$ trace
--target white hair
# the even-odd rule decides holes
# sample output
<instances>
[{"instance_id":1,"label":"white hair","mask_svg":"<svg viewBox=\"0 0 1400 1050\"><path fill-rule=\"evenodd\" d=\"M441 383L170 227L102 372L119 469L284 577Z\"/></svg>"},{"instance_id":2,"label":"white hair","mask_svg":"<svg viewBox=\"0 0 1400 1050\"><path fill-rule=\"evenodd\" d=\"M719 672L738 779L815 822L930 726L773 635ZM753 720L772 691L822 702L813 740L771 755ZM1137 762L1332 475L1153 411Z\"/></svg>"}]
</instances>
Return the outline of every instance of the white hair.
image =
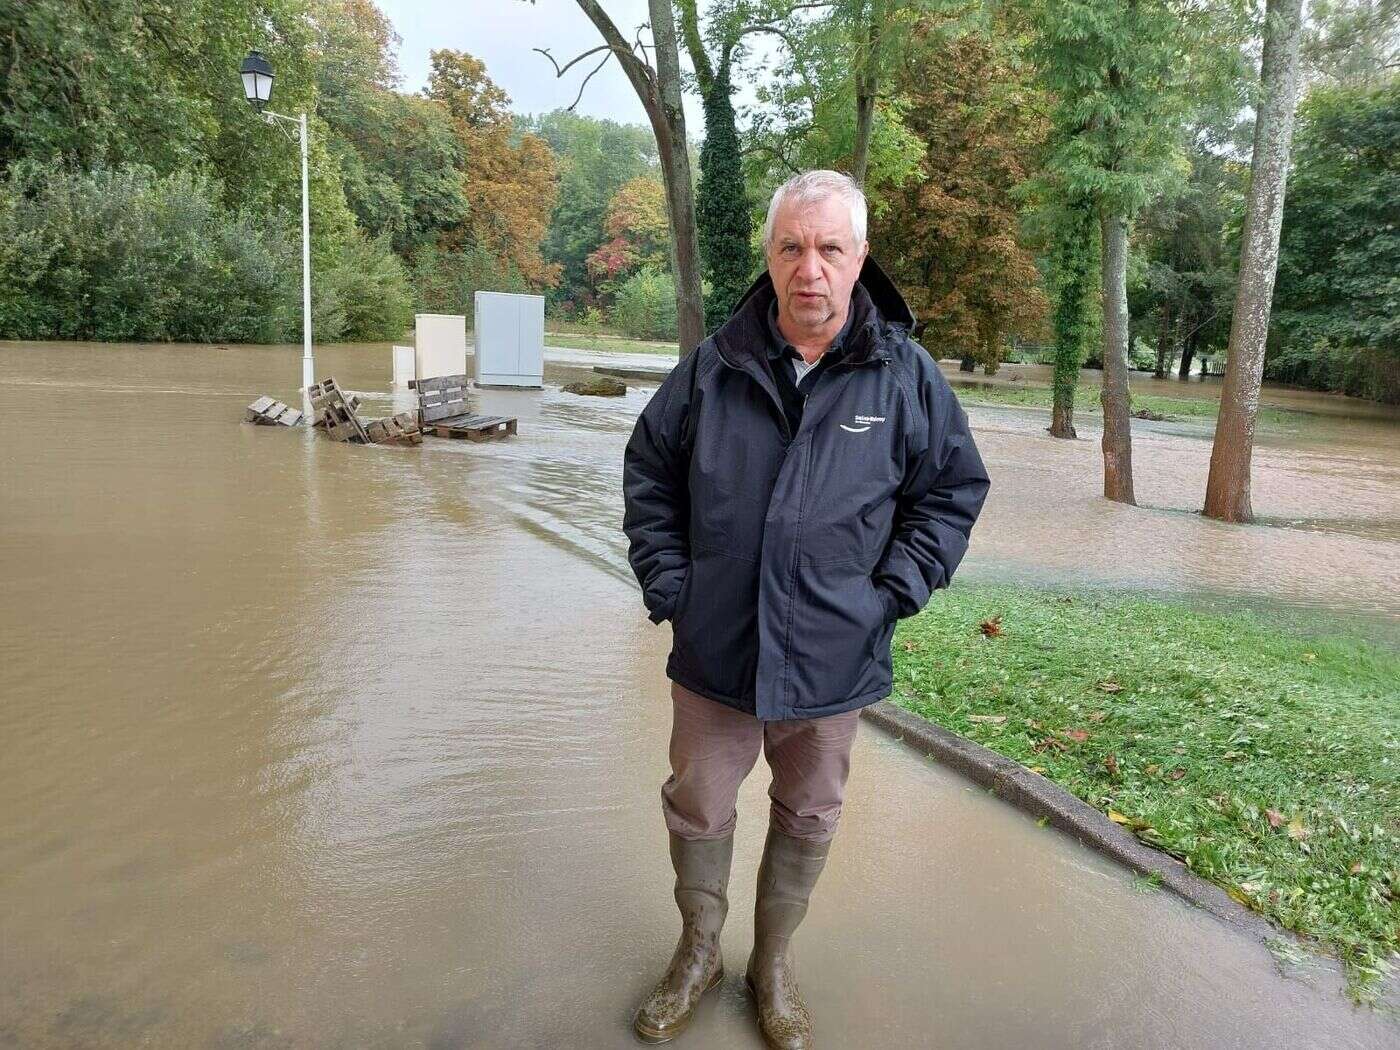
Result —
<instances>
[{"instance_id":1,"label":"white hair","mask_svg":"<svg viewBox=\"0 0 1400 1050\"><path fill-rule=\"evenodd\" d=\"M856 182L846 174L832 170L820 169L800 173L791 177L775 191L770 202L763 230L763 246L765 251L771 248L775 219L782 203L789 199L802 204L809 204L835 196L849 204L851 226L857 248L867 237L867 204L865 196Z\"/></svg>"}]
</instances>

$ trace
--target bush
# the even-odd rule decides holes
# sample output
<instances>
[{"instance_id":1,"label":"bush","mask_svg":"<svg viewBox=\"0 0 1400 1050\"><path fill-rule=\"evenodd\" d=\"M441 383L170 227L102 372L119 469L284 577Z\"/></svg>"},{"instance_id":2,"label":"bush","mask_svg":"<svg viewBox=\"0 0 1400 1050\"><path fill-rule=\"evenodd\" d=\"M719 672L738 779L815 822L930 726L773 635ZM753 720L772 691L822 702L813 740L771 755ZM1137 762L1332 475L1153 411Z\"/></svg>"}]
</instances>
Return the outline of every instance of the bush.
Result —
<instances>
[{"instance_id":1,"label":"bush","mask_svg":"<svg viewBox=\"0 0 1400 1050\"><path fill-rule=\"evenodd\" d=\"M678 338L675 287L671 275L645 268L626 280L618 289L613 315L614 324L625 334L633 338L659 340Z\"/></svg>"},{"instance_id":2,"label":"bush","mask_svg":"<svg viewBox=\"0 0 1400 1050\"><path fill-rule=\"evenodd\" d=\"M299 263L298 254L280 232L261 229L248 215L228 210L218 203L218 186L207 177L183 172L161 177L143 166L72 173L58 166L20 163L12 168L0 189L0 277L4 303L0 310L0 335L13 338L55 338L111 340L278 341L299 322L299 268L289 274L289 264Z\"/></svg>"},{"instance_id":3,"label":"bush","mask_svg":"<svg viewBox=\"0 0 1400 1050\"><path fill-rule=\"evenodd\" d=\"M276 343L299 340L301 328L301 231L289 216L268 220L223 206L217 181L188 171L161 176L143 165L72 172L55 163L20 162L0 182L0 338ZM412 311L406 271L386 243L356 235L329 249L332 262L313 273L313 329L318 339L397 339L410 324Z\"/></svg>"}]
</instances>

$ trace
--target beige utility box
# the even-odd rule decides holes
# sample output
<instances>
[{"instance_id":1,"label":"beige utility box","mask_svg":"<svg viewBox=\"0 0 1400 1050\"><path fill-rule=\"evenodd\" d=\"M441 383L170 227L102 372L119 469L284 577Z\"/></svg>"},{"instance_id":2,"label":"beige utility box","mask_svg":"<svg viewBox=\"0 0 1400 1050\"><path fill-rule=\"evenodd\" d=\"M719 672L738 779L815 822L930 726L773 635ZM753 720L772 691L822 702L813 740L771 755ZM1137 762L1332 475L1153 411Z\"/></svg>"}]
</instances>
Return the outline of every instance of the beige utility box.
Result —
<instances>
[{"instance_id":1,"label":"beige utility box","mask_svg":"<svg viewBox=\"0 0 1400 1050\"><path fill-rule=\"evenodd\" d=\"M415 319L415 368L417 380L466 374L466 324L464 315L416 314Z\"/></svg>"}]
</instances>

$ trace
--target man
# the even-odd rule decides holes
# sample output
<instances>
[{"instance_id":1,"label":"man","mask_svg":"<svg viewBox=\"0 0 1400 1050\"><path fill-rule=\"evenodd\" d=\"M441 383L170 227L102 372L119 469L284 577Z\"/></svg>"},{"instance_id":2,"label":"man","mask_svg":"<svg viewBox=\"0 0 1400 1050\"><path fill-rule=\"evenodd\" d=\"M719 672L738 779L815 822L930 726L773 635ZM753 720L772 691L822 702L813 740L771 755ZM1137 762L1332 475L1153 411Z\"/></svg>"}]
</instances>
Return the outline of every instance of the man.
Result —
<instances>
[{"instance_id":1,"label":"man","mask_svg":"<svg viewBox=\"0 0 1400 1050\"><path fill-rule=\"evenodd\" d=\"M683 929L669 967L635 1015L634 1030L646 1042L665 1042L686 1028L702 995L723 978L719 936L725 916L737 793L762 747L773 773L769 827L759 871L753 947L745 975L767 1046L789 1050L814 1046L812 1021L797 987L789 945L825 863L840 813L860 708L891 692L890 644L896 620L916 613L955 573L990 485L963 411L931 356L908 336L914 319L896 288L868 255L865 197L851 179L832 171L811 171L791 178L772 197L763 234L768 270L755 281L726 323L674 368L641 413L624 454L625 533L650 620L673 625L671 773L661 791Z\"/></svg>"}]
</instances>

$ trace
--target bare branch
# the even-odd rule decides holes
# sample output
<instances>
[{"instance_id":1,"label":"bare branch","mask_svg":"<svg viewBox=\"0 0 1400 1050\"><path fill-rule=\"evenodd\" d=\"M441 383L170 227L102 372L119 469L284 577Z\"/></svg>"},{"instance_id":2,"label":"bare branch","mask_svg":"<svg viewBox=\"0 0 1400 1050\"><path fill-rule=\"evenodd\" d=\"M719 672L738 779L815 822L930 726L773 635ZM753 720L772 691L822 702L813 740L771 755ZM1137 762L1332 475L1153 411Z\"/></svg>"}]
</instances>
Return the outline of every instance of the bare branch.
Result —
<instances>
[{"instance_id":1,"label":"bare branch","mask_svg":"<svg viewBox=\"0 0 1400 1050\"><path fill-rule=\"evenodd\" d=\"M602 67L612 56L611 49L606 49L608 52L594 69L590 71L580 84L579 90L574 102L567 107L568 111L572 111L581 99L584 90L588 82Z\"/></svg>"},{"instance_id":2,"label":"bare branch","mask_svg":"<svg viewBox=\"0 0 1400 1050\"><path fill-rule=\"evenodd\" d=\"M538 48L531 49L542 54L551 61L555 68L557 77L562 77L569 68L586 57L600 51L611 51L610 45L604 44L584 52L577 56L561 68L550 53L548 49Z\"/></svg>"}]
</instances>

